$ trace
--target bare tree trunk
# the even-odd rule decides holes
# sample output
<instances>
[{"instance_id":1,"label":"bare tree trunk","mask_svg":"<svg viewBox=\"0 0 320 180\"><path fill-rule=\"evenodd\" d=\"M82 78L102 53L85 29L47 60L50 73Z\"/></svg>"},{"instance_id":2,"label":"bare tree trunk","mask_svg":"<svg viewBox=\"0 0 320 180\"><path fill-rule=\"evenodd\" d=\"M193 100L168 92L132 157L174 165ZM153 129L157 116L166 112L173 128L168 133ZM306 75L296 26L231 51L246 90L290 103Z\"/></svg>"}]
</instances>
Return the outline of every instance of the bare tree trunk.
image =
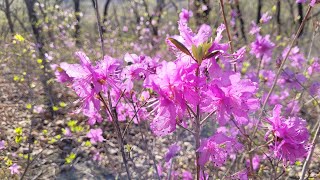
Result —
<instances>
[{"instance_id":1,"label":"bare tree trunk","mask_svg":"<svg viewBox=\"0 0 320 180\"><path fill-rule=\"evenodd\" d=\"M105 24L106 20L107 22L108 10L111 0L106 0L106 2L104 6L103 17L102 25L103 23L102 27L103 25L103 33L107 32L106 31Z\"/></svg>"},{"instance_id":2,"label":"bare tree trunk","mask_svg":"<svg viewBox=\"0 0 320 180\"><path fill-rule=\"evenodd\" d=\"M35 38L37 46L36 45L39 54L39 58L43 60L42 62L43 68L42 67L43 73L40 78L46 95L46 101L51 113L51 118L53 118L54 114L53 108L54 104L52 88L52 85L51 85L47 83L51 76L51 74L47 71L48 67L49 69L47 61L45 57L45 53L46 53L43 46L44 46L44 41L41 35L42 30L41 26L37 26L38 18L34 9L34 7L36 0L24 0L24 1L26 5L30 23L32 28L33 34Z\"/></svg>"},{"instance_id":3,"label":"bare tree trunk","mask_svg":"<svg viewBox=\"0 0 320 180\"><path fill-rule=\"evenodd\" d=\"M14 29L14 25L11 17L10 5L11 6L14 0L11 0L9 3L9 0L4 0L5 5L4 10L5 15L7 19L9 27L11 33L13 34L15 33Z\"/></svg>"},{"instance_id":4,"label":"bare tree trunk","mask_svg":"<svg viewBox=\"0 0 320 180\"><path fill-rule=\"evenodd\" d=\"M261 15L262 17L261 13L263 4L262 5L262 0L258 0L257 14L257 18L256 23L259 24L260 23Z\"/></svg>"},{"instance_id":5,"label":"bare tree trunk","mask_svg":"<svg viewBox=\"0 0 320 180\"><path fill-rule=\"evenodd\" d=\"M80 39L79 41L80 31L80 0L74 0L74 4L75 16L77 21L75 26L75 30L74 37L76 41L76 46L79 47L81 46Z\"/></svg>"},{"instance_id":6,"label":"bare tree trunk","mask_svg":"<svg viewBox=\"0 0 320 180\"><path fill-rule=\"evenodd\" d=\"M276 20L278 28L277 30L277 34L280 35L281 33L281 0L279 0L277 1L276 10Z\"/></svg>"},{"instance_id":7,"label":"bare tree trunk","mask_svg":"<svg viewBox=\"0 0 320 180\"><path fill-rule=\"evenodd\" d=\"M210 4L210 0L194 0L194 4L195 12L196 23L198 26L204 23L208 23L209 19L209 15L211 10ZM204 10L201 8L206 7L206 9Z\"/></svg>"},{"instance_id":8,"label":"bare tree trunk","mask_svg":"<svg viewBox=\"0 0 320 180\"><path fill-rule=\"evenodd\" d=\"M302 3L298 3L297 6L299 17L299 27L301 25L304 17L303 16L303 7ZM298 36L298 39L300 37L303 32L303 29L302 29Z\"/></svg>"},{"instance_id":9,"label":"bare tree trunk","mask_svg":"<svg viewBox=\"0 0 320 180\"><path fill-rule=\"evenodd\" d=\"M154 36L158 36L158 29L162 14L163 9L165 5L164 0L157 0L157 5L155 11L155 13L152 17L152 19L155 19L156 23L156 24L152 26L153 34Z\"/></svg>"},{"instance_id":10,"label":"bare tree trunk","mask_svg":"<svg viewBox=\"0 0 320 180\"><path fill-rule=\"evenodd\" d=\"M238 17L237 12L235 5L235 3L234 5L231 1L229 4L230 4L231 10L231 20L229 21L232 21L233 19L234 23L235 24L231 24L230 22L231 29L232 27L232 31L234 34L234 36L238 38L239 37L238 28L237 30L237 25L236 20L237 22L237 15ZM232 13L237 13L235 14Z\"/></svg>"},{"instance_id":11,"label":"bare tree trunk","mask_svg":"<svg viewBox=\"0 0 320 180\"><path fill-rule=\"evenodd\" d=\"M240 27L242 36L245 42L247 42L247 38L245 32L245 23L242 16L242 12L241 12L239 0L236 0L235 3L236 5L237 13L240 23Z\"/></svg>"}]
</instances>

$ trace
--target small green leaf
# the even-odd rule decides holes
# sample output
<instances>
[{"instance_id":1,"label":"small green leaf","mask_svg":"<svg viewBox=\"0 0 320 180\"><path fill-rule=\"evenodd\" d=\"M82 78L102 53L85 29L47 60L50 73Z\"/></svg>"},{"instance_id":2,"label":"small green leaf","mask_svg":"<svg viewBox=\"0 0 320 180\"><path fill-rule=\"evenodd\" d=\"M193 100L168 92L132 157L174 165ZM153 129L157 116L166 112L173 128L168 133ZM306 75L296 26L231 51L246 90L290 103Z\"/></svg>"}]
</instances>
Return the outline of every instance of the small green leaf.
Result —
<instances>
[{"instance_id":1,"label":"small green leaf","mask_svg":"<svg viewBox=\"0 0 320 180\"><path fill-rule=\"evenodd\" d=\"M25 40L23 36L19 34L17 34L14 36L14 40L15 39L18 41L23 42Z\"/></svg>"},{"instance_id":2,"label":"small green leaf","mask_svg":"<svg viewBox=\"0 0 320 180\"><path fill-rule=\"evenodd\" d=\"M84 145L87 147L91 147L92 145L90 141L86 141Z\"/></svg>"},{"instance_id":3,"label":"small green leaf","mask_svg":"<svg viewBox=\"0 0 320 180\"><path fill-rule=\"evenodd\" d=\"M30 104L26 104L26 108L29 109L33 108L32 107L32 105Z\"/></svg>"},{"instance_id":4,"label":"small green leaf","mask_svg":"<svg viewBox=\"0 0 320 180\"><path fill-rule=\"evenodd\" d=\"M192 45L192 53L195 59L198 60L197 58L198 56L197 52L198 54L197 47L194 45Z\"/></svg>"},{"instance_id":5,"label":"small green leaf","mask_svg":"<svg viewBox=\"0 0 320 180\"><path fill-rule=\"evenodd\" d=\"M15 128L15 133L18 135L22 135L22 127L19 127Z\"/></svg>"},{"instance_id":6,"label":"small green leaf","mask_svg":"<svg viewBox=\"0 0 320 180\"><path fill-rule=\"evenodd\" d=\"M58 141L54 138L53 138L47 143L52 144L56 142Z\"/></svg>"},{"instance_id":7,"label":"small green leaf","mask_svg":"<svg viewBox=\"0 0 320 180\"><path fill-rule=\"evenodd\" d=\"M20 77L16 75L14 75L13 80L15 81L19 81L20 79Z\"/></svg>"},{"instance_id":8,"label":"small green leaf","mask_svg":"<svg viewBox=\"0 0 320 180\"><path fill-rule=\"evenodd\" d=\"M12 160L8 159L7 159L5 164L8 166L11 166L13 164Z\"/></svg>"},{"instance_id":9,"label":"small green leaf","mask_svg":"<svg viewBox=\"0 0 320 180\"><path fill-rule=\"evenodd\" d=\"M69 125L67 126L71 128L76 126L77 122L78 121L73 120L69 120L71 121L68 121L67 125Z\"/></svg>"},{"instance_id":10,"label":"small green leaf","mask_svg":"<svg viewBox=\"0 0 320 180\"><path fill-rule=\"evenodd\" d=\"M303 164L299 161L297 161L296 160L295 165L300 166Z\"/></svg>"},{"instance_id":11,"label":"small green leaf","mask_svg":"<svg viewBox=\"0 0 320 180\"><path fill-rule=\"evenodd\" d=\"M18 144L22 142L23 139L22 136L16 136L15 138L15 142Z\"/></svg>"},{"instance_id":12,"label":"small green leaf","mask_svg":"<svg viewBox=\"0 0 320 180\"><path fill-rule=\"evenodd\" d=\"M61 102L59 103L60 107L66 107L68 105L64 102Z\"/></svg>"},{"instance_id":13,"label":"small green leaf","mask_svg":"<svg viewBox=\"0 0 320 180\"><path fill-rule=\"evenodd\" d=\"M130 153L133 148L132 145L128 144L126 144L125 147L125 151L129 153L129 151Z\"/></svg>"},{"instance_id":14,"label":"small green leaf","mask_svg":"<svg viewBox=\"0 0 320 180\"><path fill-rule=\"evenodd\" d=\"M219 53L221 51L214 51L206 55L203 59L208 59L213 57Z\"/></svg>"},{"instance_id":15,"label":"small green leaf","mask_svg":"<svg viewBox=\"0 0 320 180\"><path fill-rule=\"evenodd\" d=\"M68 164L72 163L75 158L76 158L76 154L75 153L71 153L68 157L65 158L66 163Z\"/></svg>"},{"instance_id":16,"label":"small green leaf","mask_svg":"<svg viewBox=\"0 0 320 180\"><path fill-rule=\"evenodd\" d=\"M81 132L85 129L83 127L79 125L80 126L75 126L74 129L75 132Z\"/></svg>"},{"instance_id":17,"label":"small green leaf","mask_svg":"<svg viewBox=\"0 0 320 180\"><path fill-rule=\"evenodd\" d=\"M37 59L37 63L40 64L42 64L43 60L41 59Z\"/></svg>"},{"instance_id":18,"label":"small green leaf","mask_svg":"<svg viewBox=\"0 0 320 180\"><path fill-rule=\"evenodd\" d=\"M59 134L60 135L56 135L55 138L57 140L61 139L61 135Z\"/></svg>"},{"instance_id":19,"label":"small green leaf","mask_svg":"<svg viewBox=\"0 0 320 180\"><path fill-rule=\"evenodd\" d=\"M168 38L168 40L169 40L180 50L184 53L192 57L192 55L188 49L181 43L175 39L171 38Z\"/></svg>"},{"instance_id":20,"label":"small green leaf","mask_svg":"<svg viewBox=\"0 0 320 180\"><path fill-rule=\"evenodd\" d=\"M55 106L52 107L53 111L58 111L59 109L59 107Z\"/></svg>"},{"instance_id":21,"label":"small green leaf","mask_svg":"<svg viewBox=\"0 0 320 180\"><path fill-rule=\"evenodd\" d=\"M45 129L41 132L45 135L49 134L48 133L48 130Z\"/></svg>"}]
</instances>

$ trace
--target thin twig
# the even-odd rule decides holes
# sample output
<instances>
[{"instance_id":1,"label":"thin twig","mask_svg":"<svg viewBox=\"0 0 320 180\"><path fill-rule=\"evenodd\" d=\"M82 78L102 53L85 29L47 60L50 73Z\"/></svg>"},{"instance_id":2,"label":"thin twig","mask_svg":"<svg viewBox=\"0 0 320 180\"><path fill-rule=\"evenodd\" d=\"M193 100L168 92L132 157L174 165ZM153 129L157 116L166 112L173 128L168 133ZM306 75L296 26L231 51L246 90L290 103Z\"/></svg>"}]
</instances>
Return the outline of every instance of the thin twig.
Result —
<instances>
[{"instance_id":1,"label":"thin twig","mask_svg":"<svg viewBox=\"0 0 320 180\"><path fill-rule=\"evenodd\" d=\"M220 0L221 10L222 10L223 18L226 29L229 42L231 53L231 54L234 53L234 49L233 47L232 40L228 25L225 13L223 0ZM236 62L234 65L234 70L235 72L237 71Z\"/></svg>"},{"instance_id":2,"label":"thin twig","mask_svg":"<svg viewBox=\"0 0 320 180\"><path fill-rule=\"evenodd\" d=\"M320 131L320 116L318 116L318 123L319 121L315 135L312 142L311 150L310 150L308 155L304 163L301 175L300 180L303 180L306 173L308 169L309 165L311 161L312 156L317 142L319 137Z\"/></svg>"},{"instance_id":3,"label":"thin twig","mask_svg":"<svg viewBox=\"0 0 320 180\"><path fill-rule=\"evenodd\" d=\"M118 120L118 115L116 109L116 107L112 107L111 112L112 121L114 126L116 130L118 143L119 143L119 148L122 156L123 162L125 166L126 172L129 180L131 180L130 172L129 169L127 160L125 155L124 148L124 144L123 139L121 135L121 132ZM99 94L100 98L102 101L102 102L106 108L107 109L109 109L107 104L100 92Z\"/></svg>"},{"instance_id":4,"label":"thin twig","mask_svg":"<svg viewBox=\"0 0 320 180\"><path fill-rule=\"evenodd\" d=\"M147 104L147 102L146 102L138 108L137 112L135 112L134 116L130 119L125 128L122 134L122 138L124 138L125 135L128 129L128 128L132 123L134 119L137 115L137 114L140 110L141 108Z\"/></svg>"},{"instance_id":5,"label":"thin twig","mask_svg":"<svg viewBox=\"0 0 320 180\"><path fill-rule=\"evenodd\" d=\"M180 124L177 124L178 126L185 130L189 132L193 135L196 134L191 130L189 129L184 127Z\"/></svg>"},{"instance_id":6,"label":"thin twig","mask_svg":"<svg viewBox=\"0 0 320 180\"><path fill-rule=\"evenodd\" d=\"M200 121L201 123L200 105L199 104L196 106L196 110L195 123L194 122L195 126L194 134L196 149L195 147L196 163L196 176L197 180L200 180L200 174L201 168L199 163L200 153L199 154L198 150L200 146L200 140L201 126ZM196 76L199 77L199 65L196 70ZM199 89L197 86L196 91L197 89L197 93L199 93Z\"/></svg>"},{"instance_id":7,"label":"thin twig","mask_svg":"<svg viewBox=\"0 0 320 180\"><path fill-rule=\"evenodd\" d=\"M157 163L155 158L151 151L149 149L148 143L146 139L143 131L142 130L140 124L139 126L139 130L143 140L144 141L146 150L150 158L152 159L153 163L153 167L155 170L158 180L161 180L161 177L158 171L157 165L156 165ZM132 103L133 109L136 114L137 114L137 111L139 110L137 110L135 105L133 101ZM139 122L140 122L138 116L136 116L136 120ZM141 106L140 108L142 108Z\"/></svg>"},{"instance_id":8,"label":"thin twig","mask_svg":"<svg viewBox=\"0 0 320 180\"><path fill-rule=\"evenodd\" d=\"M204 125L203 124L207 119L210 119L208 118L216 112L216 110L215 110L213 111L204 118L200 123L200 125Z\"/></svg>"},{"instance_id":9,"label":"thin twig","mask_svg":"<svg viewBox=\"0 0 320 180\"><path fill-rule=\"evenodd\" d=\"M101 43L101 48L103 58L105 55L104 46L104 42L102 28L100 20L100 16L99 11L98 4L97 0L92 0L95 11L96 16L97 20L97 23L99 34L100 39Z\"/></svg>"},{"instance_id":10,"label":"thin twig","mask_svg":"<svg viewBox=\"0 0 320 180\"><path fill-rule=\"evenodd\" d=\"M186 103L187 108L193 115L194 117L198 116L196 114L188 104Z\"/></svg>"}]
</instances>

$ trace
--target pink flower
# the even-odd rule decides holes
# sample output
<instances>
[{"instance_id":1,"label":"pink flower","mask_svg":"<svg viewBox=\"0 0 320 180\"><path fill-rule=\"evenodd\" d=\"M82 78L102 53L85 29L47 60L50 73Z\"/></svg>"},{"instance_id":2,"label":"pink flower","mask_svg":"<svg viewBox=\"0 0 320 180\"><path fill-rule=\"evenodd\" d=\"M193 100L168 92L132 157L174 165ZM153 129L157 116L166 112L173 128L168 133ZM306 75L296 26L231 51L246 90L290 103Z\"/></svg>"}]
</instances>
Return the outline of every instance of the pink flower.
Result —
<instances>
[{"instance_id":1,"label":"pink flower","mask_svg":"<svg viewBox=\"0 0 320 180\"><path fill-rule=\"evenodd\" d=\"M200 26L200 27L197 34L194 34L190 28L188 27L187 23L183 21L179 21L178 24L178 28L180 32L180 36L173 36L173 38L177 40L183 44L184 46L188 48L191 53L192 44L193 45L197 46L199 45L205 43L203 42L207 42L212 35L212 31L209 25L204 24ZM176 52L180 53L180 50L177 49L175 45L174 45L170 42L172 41L166 40L167 44Z\"/></svg>"},{"instance_id":2,"label":"pink flower","mask_svg":"<svg viewBox=\"0 0 320 180\"><path fill-rule=\"evenodd\" d=\"M311 0L310 5L310 6L314 6L315 4L320 3L320 0Z\"/></svg>"},{"instance_id":3,"label":"pink flower","mask_svg":"<svg viewBox=\"0 0 320 180\"><path fill-rule=\"evenodd\" d=\"M270 134L273 136L273 142L270 146L271 150L274 151L274 155L278 158L283 160L284 164L286 164L288 160L290 163L294 163L298 159L304 157L308 151L307 146L309 135L308 131L306 127L306 121L300 118L296 117L290 117L286 119L280 115L282 106L280 105L276 105L273 110L273 117L266 120L271 124L271 126L266 134L266 138L267 140Z\"/></svg>"},{"instance_id":4,"label":"pink flower","mask_svg":"<svg viewBox=\"0 0 320 180\"><path fill-rule=\"evenodd\" d=\"M200 152L199 163L203 167L209 160L212 161L215 166L222 166L225 162L226 161L229 154L242 149L244 147L234 139L229 137L228 137L222 133L216 133L216 134L207 139L202 140L201 144L198 150L196 151Z\"/></svg>"},{"instance_id":5,"label":"pink flower","mask_svg":"<svg viewBox=\"0 0 320 180\"><path fill-rule=\"evenodd\" d=\"M93 107L92 108L93 104L89 105L91 106L91 108L87 109L85 109L82 111L84 115L88 117L89 118L88 120L88 124L92 126L96 124L97 122L100 123L101 123L103 119L102 118L99 112L100 111L98 111L94 108Z\"/></svg>"},{"instance_id":6,"label":"pink flower","mask_svg":"<svg viewBox=\"0 0 320 180\"><path fill-rule=\"evenodd\" d=\"M160 163L158 164L157 165L157 170L160 177L162 177L163 173L163 169Z\"/></svg>"},{"instance_id":7,"label":"pink flower","mask_svg":"<svg viewBox=\"0 0 320 180\"><path fill-rule=\"evenodd\" d=\"M251 24L251 28L249 33L253 35L259 34L259 33L261 29L255 22L252 22Z\"/></svg>"},{"instance_id":8,"label":"pink flower","mask_svg":"<svg viewBox=\"0 0 320 180\"><path fill-rule=\"evenodd\" d=\"M157 114L152 122L151 121L150 127L154 134L158 136L163 136L168 134L172 132L176 129L176 110L177 112L175 105L167 99L162 98L164 99L160 100L159 106L157 109Z\"/></svg>"},{"instance_id":9,"label":"pink flower","mask_svg":"<svg viewBox=\"0 0 320 180\"><path fill-rule=\"evenodd\" d=\"M243 47L237 50L237 51L232 54L233 58L233 60L231 61L239 63L243 62L244 59L246 54L246 47Z\"/></svg>"},{"instance_id":10,"label":"pink flower","mask_svg":"<svg viewBox=\"0 0 320 180\"><path fill-rule=\"evenodd\" d=\"M315 4L320 3L320 0L311 0L310 2L310 6L314 6ZM296 3L305 3L309 0L296 0Z\"/></svg>"},{"instance_id":11,"label":"pink flower","mask_svg":"<svg viewBox=\"0 0 320 180\"><path fill-rule=\"evenodd\" d=\"M252 163L253 167L254 170L258 170L260 166L260 159L259 155L255 155L252 159ZM246 162L248 168L249 166L250 168L250 162L249 158Z\"/></svg>"},{"instance_id":12,"label":"pink flower","mask_svg":"<svg viewBox=\"0 0 320 180\"><path fill-rule=\"evenodd\" d=\"M175 118L181 119L186 109L186 102L196 106L199 102L199 96L196 92L195 87L198 82L198 79L195 75L196 63L191 64L187 62L178 61L174 62L163 62L161 67L157 69L157 74L150 77L150 83L146 88L150 88L158 94L158 98L157 105L153 110L157 112L156 116L151 124L151 128L155 134L160 136L165 135L172 132L176 129L177 119Z\"/></svg>"},{"instance_id":13,"label":"pink flower","mask_svg":"<svg viewBox=\"0 0 320 180\"><path fill-rule=\"evenodd\" d=\"M95 152L92 158L93 161L99 161L97 162L101 161L102 158L99 152L97 152L99 151Z\"/></svg>"},{"instance_id":14,"label":"pink flower","mask_svg":"<svg viewBox=\"0 0 320 180\"><path fill-rule=\"evenodd\" d=\"M179 17L180 21L184 22L188 22L190 18L190 17L194 16L193 15L192 11L188 11L187 9L182 9L182 10L179 15Z\"/></svg>"},{"instance_id":15,"label":"pink flower","mask_svg":"<svg viewBox=\"0 0 320 180\"><path fill-rule=\"evenodd\" d=\"M182 177L183 180L193 180L193 178L192 173L188 171L184 171Z\"/></svg>"},{"instance_id":16,"label":"pink flower","mask_svg":"<svg viewBox=\"0 0 320 180\"><path fill-rule=\"evenodd\" d=\"M258 100L253 96L257 89L256 83L253 83L249 80L240 80L240 74L233 74L229 75L225 74L221 77L221 81L217 81L208 87L208 91L206 91L204 95L205 97L203 103L203 107L206 112L210 112L214 109L216 109L217 119L220 125L224 125L228 122L230 118L234 117L236 122L240 124L247 124L249 119L248 114L249 112L258 108Z\"/></svg>"},{"instance_id":17,"label":"pink flower","mask_svg":"<svg viewBox=\"0 0 320 180\"><path fill-rule=\"evenodd\" d=\"M251 54L257 56L255 57L259 59L262 58L268 60L270 59L272 55L272 51L275 46L275 44L274 43L270 41L270 35L265 35L267 36L263 37L262 36L258 34L255 41L251 43Z\"/></svg>"},{"instance_id":18,"label":"pink flower","mask_svg":"<svg viewBox=\"0 0 320 180\"><path fill-rule=\"evenodd\" d=\"M102 135L102 131L99 127L99 129L91 129L89 133L87 135L88 138L90 138L90 142L93 144L96 144L98 142L102 142L104 139Z\"/></svg>"},{"instance_id":19,"label":"pink flower","mask_svg":"<svg viewBox=\"0 0 320 180\"><path fill-rule=\"evenodd\" d=\"M0 150L1 150L5 148L5 141L3 140L1 141L0 142Z\"/></svg>"},{"instance_id":20,"label":"pink flower","mask_svg":"<svg viewBox=\"0 0 320 180\"><path fill-rule=\"evenodd\" d=\"M310 67L308 67L307 71L308 69L308 74L311 75L314 73L319 72L320 72L320 65L317 58L316 60L315 58L315 63L314 61Z\"/></svg>"},{"instance_id":21,"label":"pink flower","mask_svg":"<svg viewBox=\"0 0 320 180\"><path fill-rule=\"evenodd\" d=\"M128 32L128 27L127 26L123 26L123 30L122 28L123 32Z\"/></svg>"},{"instance_id":22,"label":"pink flower","mask_svg":"<svg viewBox=\"0 0 320 180\"><path fill-rule=\"evenodd\" d=\"M175 156L179 153L180 149L181 149L180 146L175 143L175 144L170 145L170 146L167 153L166 153L165 157L165 161L168 162Z\"/></svg>"},{"instance_id":23,"label":"pink flower","mask_svg":"<svg viewBox=\"0 0 320 180\"><path fill-rule=\"evenodd\" d=\"M260 20L261 23L268 23L272 18L273 17L269 15L269 12L267 12L263 14Z\"/></svg>"},{"instance_id":24,"label":"pink flower","mask_svg":"<svg viewBox=\"0 0 320 180\"><path fill-rule=\"evenodd\" d=\"M147 79L146 81L150 80L148 79L150 74L155 74L156 70L156 68L158 65L158 58L153 58L146 56L139 56L135 54L127 54L129 53L125 54L124 59L127 62L128 66L127 66L123 69L121 73L121 77L124 81L122 87L124 89L128 92L130 92L133 88L134 81L143 80Z\"/></svg>"},{"instance_id":25,"label":"pink flower","mask_svg":"<svg viewBox=\"0 0 320 180\"><path fill-rule=\"evenodd\" d=\"M51 67L54 71L54 73L58 82L64 83L66 82L70 82L74 79L70 77L63 68L60 67L63 66L67 64L68 63L64 63L64 62L59 65L61 66L54 64L55 65L51 65Z\"/></svg>"},{"instance_id":26,"label":"pink flower","mask_svg":"<svg viewBox=\"0 0 320 180\"><path fill-rule=\"evenodd\" d=\"M85 110L84 114L89 117L91 125L100 119L98 115L92 112L99 112L100 108L100 101L97 97L98 93L102 92L106 93L109 88L112 88L118 90L116 83L118 82L117 70L120 65L118 61L106 55L103 60L97 62L95 66L91 64L90 60L85 53L81 52L76 52L76 56L80 59L80 64L73 64L61 63L60 66L72 80L72 86L82 102L82 110Z\"/></svg>"},{"instance_id":27,"label":"pink flower","mask_svg":"<svg viewBox=\"0 0 320 180\"><path fill-rule=\"evenodd\" d=\"M302 74L300 73L296 73L287 67L287 68L284 69L282 75L281 73L281 78L279 79L279 83L284 85L288 86L288 88L292 89L301 90L302 88L303 87L299 84L302 84L307 81L306 77Z\"/></svg>"},{"instance_id":28,"label":"pink flower","mask_svg":"<svg viewBox=\"0 0 320 180\"><path fill-rule=\"evenodd\" d=\"M65 128L64 136L65 135L67 137L71 137L72 135L72 133L70 129L69 128Z\"/></svg>"},{"instance_id":29,"label":"pink flower","mask_svg":"<svg viewBox=\"0 0 320 180\"><path fill-rule=\"evenodd\" d=\"M9 167L10 170L12 175L15 174L19 174L20 173L19 168L20 170L20 166L15 163L13 165Z\"/></svg>"},{"instance_id":30,"label":"pink flower","mask_svg":"<svg viewBox=\"0 0 320 180\"><path fill-rule=\"evenodd\" d=\"M299 49L296 45L291 51L289 55L288 59L291 60L291 64L289 65L293 65L291 66L299 68L302 67L306 62L306 60L303 54L299 52L301 51ZM289 52L289 47L286 47L282 53L282 58L284 59L287 54L288 50Z\"/></svg>"},{"instance_id":31,"label":"pink flower","mask_svg":"<svg viewBox=\"0 0 320 180\"><path fill-rule=\"evenodd\" d=\"M310 94L314 96L320 96L320 82L312 82L312 83L309 89Z\"/></svg>"}]
</instances>

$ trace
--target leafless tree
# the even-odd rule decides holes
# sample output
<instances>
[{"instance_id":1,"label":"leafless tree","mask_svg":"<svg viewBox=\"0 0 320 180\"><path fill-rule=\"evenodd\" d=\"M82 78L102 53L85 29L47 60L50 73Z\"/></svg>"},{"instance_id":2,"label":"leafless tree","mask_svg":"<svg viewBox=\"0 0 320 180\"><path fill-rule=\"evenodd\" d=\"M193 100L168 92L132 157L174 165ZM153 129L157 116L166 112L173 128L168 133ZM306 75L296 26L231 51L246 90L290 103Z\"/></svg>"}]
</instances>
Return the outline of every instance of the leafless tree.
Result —
<instances>
[{"instance_id":1,"label":"leafless tree","mask_svg":"<svg viewBox=\"0 0 320 180\"><path fill-rule=\"evenodd\" d=\"M24 0L25 3L27 8L27 11L33 34L35 38L36 46L39 54L39 58L43 60L42 64L43 66L42 71L43 69L43 74L40 76L41 82L43 86L46 97L47 104L49 108L51 113L51 116L53 119L54 113L53 109L54 103L52 88L51 84L47 83L51 76L52 75L48 72L49 66L45 57L46 51L45 53L44 44L44 40L41 34L42 30L42 26L37 25L38 19L37 14L34 8L36 1L37 0Z\"/></svg>"},{"instance_id":2,"label":"leafless tree","mask_svg":"<svg viewBox=\"0 0 320 180\"><path fill-rule=\"evenodd\" d=\"M151 29L154 36L158 36L158 27L162 17L163 10L165 6L165 0L157 0L156 2L156 6L152 14L149 11L149 7L146 1L147 0L143 0L143 3L145 10L147 14L148 20L149 20Z\"/></svg>"},{"instance_id":3,"label":"leafless tree","mask_svg":"<svg viewBox=\"0 0 320 180\"><path fill-rule=\"evenodd\" d=\"M76 41L76 46L78 47L80 46L80 42L79 38L80 34L80 0L74 0L74 6L75 16L77 21L75 26L75 30L74 37Z\"/></svg>"},{"instance_id":4,"label":"leafless tree","mask_svg":"<svg viewBox=\"0 0 320 180\"><path fill-rule=\"evenodd\" d=\"M276 10L276 16L277 28L278 26L277 30L277 34L280 35L281 33L281 0L279 0L277 1Z\"/></svg>"},{"instance_id":5,"label":"leafless tree","mask_svg":"<svg viewBox=\"0 0 320 180\"><path fill-rule=\"evenodd\" d=\"M262 15L261 16L262 11L262 7L263 5L262 0L258 0L257 12L257 16L256 23L259 24L260 22L261 17Z\"/></svg>"},{"instance_id":6,"label":"leafless tree","mask_svg":"<svg viewBox=\"0 0 320 180\"><path fill-rule=\"evenodd\" d=\"M303 7L302 3L298 3L297 6L299 17L298 21L299 23L299 27L301 25L304 17L303 12ZM302 29L298 36L299 38L303 32L303 29Z\"/></svg>"},{"instance_id":7,"label":"leafless tree","mask_svg":"<svg viewBox=\"0 0 320 180\"><path fill-rule=\"evenodd\" d=\"M239 0L237 0L235 1L236 9L237 13L240 24L240 28L242 36L245 42L247 42L247 38L245 32L245 24L242 14L240 6Z\"/></svg>"},{"instance_id":8,"label":"leafless tree","mask_svg":"<svg viewBox=\"0 0 320 180\"><path fill-rule=\"evenodd\" d=\"M12 20L11 12L10 8L14 1L15 0L3 0L3 1L0 5L0 10L4 12L7 20L8 22L9 28L11 33L14 34L15 32L14 28L14 24Z\"/></svg>"},{"instance_id":9,"label":"leafless tree","mask_svg":"<svg viewBox=\"0 0 320 180\"><path fill-rule=\"evenodd\" d=\"M103 33L107 32L106 31L105 24L107 20L108 12L109 7L111 0L106 0L106 2L104 6L103 17L103 22L102 20L103 28Z\"/></svg>"}]
</instances>

